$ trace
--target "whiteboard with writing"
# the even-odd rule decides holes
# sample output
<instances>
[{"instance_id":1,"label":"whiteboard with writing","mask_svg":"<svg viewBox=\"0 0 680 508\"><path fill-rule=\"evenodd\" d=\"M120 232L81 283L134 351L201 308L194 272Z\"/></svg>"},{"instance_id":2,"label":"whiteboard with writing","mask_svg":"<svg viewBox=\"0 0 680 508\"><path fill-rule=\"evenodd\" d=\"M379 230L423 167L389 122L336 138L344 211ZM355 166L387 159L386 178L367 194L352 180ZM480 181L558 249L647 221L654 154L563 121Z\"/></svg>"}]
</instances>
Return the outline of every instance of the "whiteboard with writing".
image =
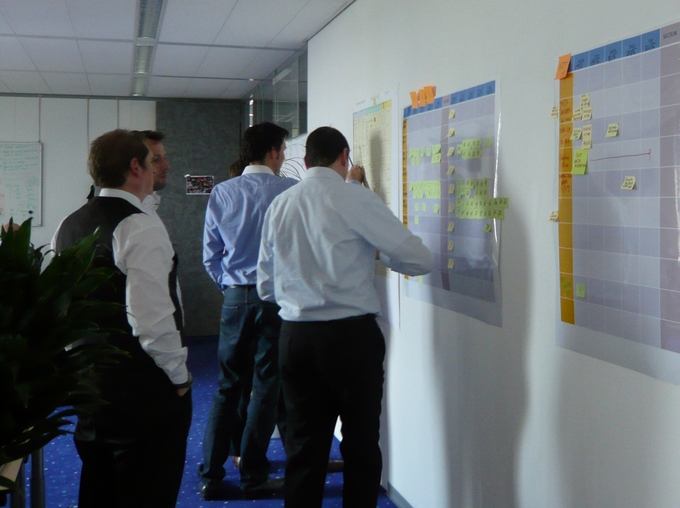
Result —
<instances>
[{"instance_id":1,"label":"whiteboard with writing","mask_svg":"<svg viewBox=\"0 0 680 508\"><path fill-rule=\"evenodd\" d=\"M12 217L14 222L19 224L32 217L32 226L42 226L42 218L41 200L42 192L42 143L0 143L0 220L3 225Z\"/></svg>"}]
</instances>

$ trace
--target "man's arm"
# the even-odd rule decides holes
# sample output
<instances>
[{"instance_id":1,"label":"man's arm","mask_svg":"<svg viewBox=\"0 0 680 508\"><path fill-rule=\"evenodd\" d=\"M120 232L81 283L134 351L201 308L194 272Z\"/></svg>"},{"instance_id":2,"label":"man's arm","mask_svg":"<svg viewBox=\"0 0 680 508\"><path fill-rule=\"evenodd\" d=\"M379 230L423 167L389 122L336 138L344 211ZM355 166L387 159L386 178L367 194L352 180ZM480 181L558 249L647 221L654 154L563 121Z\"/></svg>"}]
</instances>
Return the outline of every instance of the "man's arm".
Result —
<instances>
[{"instance_id":1,"label":"man's arm","mask_svg":"<svg viewBox=\"0 0 680 508\"><path fill-rule=\"evenodd\" d=\"M174 385L178 385L179 394L190 380L186 365L187 349L182 346L180 334L174 319L175 308L170 296L169 287L169 275L172 268L173 249L162 226L146 215L136 214L122 221L114 231L113 240L113 254L116 265L126 276L126 302L128 314L128 321L132 328L133 335L138 337L142 348L166 374Z\"/></svg>"},{"instance_id":2,"label":"man's arm","mask_svg":"<svg viewBox=\"0 0 680 508\"><path fill-rule=\"evenodd\" d=\"M257 272L257 286L258 294L263 301L275 302L274 277L274 256L271 242L269 238L269 228L271 205L265 215L258 259Z\"/></svg>"},{"instance_id":3,"label":"man's arm","mask_svg":"<svg viewBox=\"0 0 680 508\"><path fill-rule=\"evenodd\" d=\"M219 230L215 216L215 202L214 197L211 194L206 211L203 240L203 263L209 276L221 288L221 278L223 274L221 261L224 256L225 245Z\"/></svg>"}]
</instances>

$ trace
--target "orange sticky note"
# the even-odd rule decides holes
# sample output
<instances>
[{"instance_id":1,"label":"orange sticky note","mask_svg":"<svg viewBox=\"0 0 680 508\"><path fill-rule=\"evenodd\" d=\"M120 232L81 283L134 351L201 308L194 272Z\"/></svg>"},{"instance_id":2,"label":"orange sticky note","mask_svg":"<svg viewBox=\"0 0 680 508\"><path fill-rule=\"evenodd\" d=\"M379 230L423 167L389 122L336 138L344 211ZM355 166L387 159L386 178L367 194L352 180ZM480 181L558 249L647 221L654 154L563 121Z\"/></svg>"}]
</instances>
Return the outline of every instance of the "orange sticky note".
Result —
<instances>
[{"instance_id":1,"label":"orange sticky note","mask_svg":"<svg viewBox=\"0 0 680 508\"><path fill-rule=\"evenodd\" d=\"M559 80L563 79L567 75L570 62L571 58L571 53L559 57L557 69L556 74L554 79Z\"/></svg>"},{"instance_id":2,"label":"orange sticky note","mask_svg":"<svg viewBox=\"0 0 680 508\"><path fill-rule=\"evenodd\" d=\"M414 91L412 91L411 93L410 91L411 103L413 109L417 109L418 107L418 93Z\"/></svg>"},{"instance_id":3,"label":"orange sticky note","mask_svg":"<svg viewBox=\"0 0 680 508\"><path fill-rule=\"evenodd\" d=\"M434 98L435 94L433 86L426 86L425 88L426 102L428 104L434 104Z\"/></svg>"},{"instance_id":4,"label":"orange sticky note","mask_svg":"<svg viewBox=\"0 0 680 508\"><path fill-rule=\"evenodd\" d=\"M426 98L425 89L420 89L418 92L418 97L419 107L425 107L426 105Z\"/></svg>"}]
</instances>

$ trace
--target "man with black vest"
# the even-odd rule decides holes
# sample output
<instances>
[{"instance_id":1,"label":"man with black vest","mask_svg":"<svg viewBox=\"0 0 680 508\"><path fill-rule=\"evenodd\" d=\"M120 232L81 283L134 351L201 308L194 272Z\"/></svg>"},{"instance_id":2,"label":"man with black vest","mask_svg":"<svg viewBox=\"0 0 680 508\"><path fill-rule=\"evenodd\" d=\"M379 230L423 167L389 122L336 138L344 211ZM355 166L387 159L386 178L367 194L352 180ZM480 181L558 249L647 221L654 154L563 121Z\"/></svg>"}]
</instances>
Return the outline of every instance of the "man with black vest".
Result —
<instances>
[{"instance_id":1,"label":"man with black vest","mask_svg":"<svg viewBox=\"0 0 680 508\"><path fill-rule=\"evenodd\" d=\"M185 462L186 442L191 420L191 377L186 366L187 350L182 344L180 333L183 318L176 283L177 259L165 229L160 221L144 212L141 203L154 189L153 154L139 137L127 131L115 130L102 135L92 143L88 162L90 174L102 193L63 220L52 243L58 253L99 228L98 250L94 265L115 268L115 273L109 284L101 286L96 293L101 300L116 302L126 306L114 317L99 325L120 331L111 334L107 340L127 353L117 364L96 366L93 381L109 404L101 406L92 414L79 415L74 441L83 462L78 507L85 508L175 507Z\"/></svg>"}]
</instances>

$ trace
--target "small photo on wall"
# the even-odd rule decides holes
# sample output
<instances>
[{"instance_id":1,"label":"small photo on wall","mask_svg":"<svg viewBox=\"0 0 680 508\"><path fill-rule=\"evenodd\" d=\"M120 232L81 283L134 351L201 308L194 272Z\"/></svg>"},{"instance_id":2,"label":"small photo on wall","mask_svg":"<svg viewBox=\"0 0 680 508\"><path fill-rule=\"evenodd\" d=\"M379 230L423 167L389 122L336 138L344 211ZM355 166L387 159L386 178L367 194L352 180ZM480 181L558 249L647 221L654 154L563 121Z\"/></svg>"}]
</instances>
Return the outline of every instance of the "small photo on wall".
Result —
<instances>
[{"instance_id":1,"label":"small photo on wall","mask_svg":"<svg viewBox=\"0 0 680 508\"><path fill-rule=\"evenodd\" d=\"M214 176L203 176L185 175L186 185L186 195L209 195L214 186Z\"/></svg>"}]
</instances>

